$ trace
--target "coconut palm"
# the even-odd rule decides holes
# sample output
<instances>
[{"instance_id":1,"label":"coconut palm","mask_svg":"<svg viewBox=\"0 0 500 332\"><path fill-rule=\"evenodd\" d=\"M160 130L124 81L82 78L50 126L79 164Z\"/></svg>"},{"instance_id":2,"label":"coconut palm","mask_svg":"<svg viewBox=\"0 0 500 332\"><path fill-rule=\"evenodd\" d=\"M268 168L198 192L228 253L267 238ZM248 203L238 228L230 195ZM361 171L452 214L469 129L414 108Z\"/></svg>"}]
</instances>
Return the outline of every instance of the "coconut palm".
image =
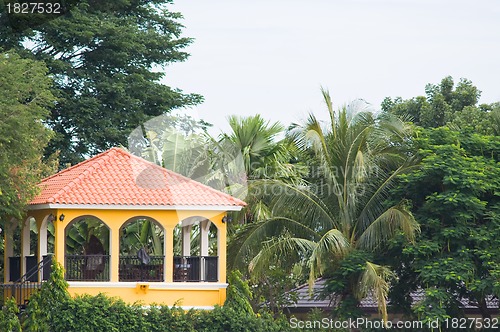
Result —
<instances>
[{"instance_id":1,"label":"coconut palm","mask_svg":"<svg viewBox=\"0 0 500 332\"><path fill-rule=\"evenodd\" d=\"M397 234L404 234L411 242L420 228L403 203L384 208L389 188L397 176L412 167L413 159L404 149L409 133L405 124L397 119L384 115L377 118L369 111L343 107L338 113L334 112L328 91L322 90L330 117L328 126L324 127L315 116L311 114L306 124L292 126L289 135L303 153L310 166L307 185L294 185L275 180L264 180L254 184L272 197L270 205L271 217L248 225L239 233L231 244L234 254L230 263L235 267L248 262L251 273L257 276L265 271L269 265L280 265L284 268L290 268L296 263L305 262L309 270L309 281L311 285L317 277L322 275L329 269L334 269L344 259L356 251L375 252ZM358 300L372 292L378 302L383 319L387 319L386 302L391 274L387 267L366 260L363 272L353 278L351 290Z\"/></svg>"}]
</instances>

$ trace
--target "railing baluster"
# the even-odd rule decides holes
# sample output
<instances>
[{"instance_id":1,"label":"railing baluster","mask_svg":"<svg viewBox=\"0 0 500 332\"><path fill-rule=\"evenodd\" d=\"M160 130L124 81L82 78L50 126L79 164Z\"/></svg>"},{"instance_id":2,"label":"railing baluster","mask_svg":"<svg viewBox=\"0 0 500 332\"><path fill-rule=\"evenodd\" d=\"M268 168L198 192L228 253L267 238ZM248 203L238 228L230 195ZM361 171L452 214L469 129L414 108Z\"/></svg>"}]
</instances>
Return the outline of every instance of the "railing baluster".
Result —
<instances>
[{"instance_id":1,"label":"railing baluster","mask_svg":"<svg viewBox=\"0 0 500 332\"><path fill-rule=\"evenodd\" d=\"M164 256L150 256L150 261L148 264L144 264L135 256L120 256L119 263L119 281L164 281L163 269L164 261Z\"/></svg>"},{"instance_id":2,"label":"railing baluster","mask_svg":"<svg viewBox=\"0 0 500 332\"><path fill-rule=\"evenodd\" d=\"M66 255L65 259L67 268L66 273L66 280L71 281L109 281L109 255Z\"/></svg>"},{"instance_id":3,"label":"railing baluster","mask_svg":"<svg viewBox=\"0 0 500 332\"><path fill-rule=\"evenodd\" d=\"M214 282L218 281L218 256L174 256L173 282L177 282L181 281L186 282Z\"/></svg>"}]
</instances>

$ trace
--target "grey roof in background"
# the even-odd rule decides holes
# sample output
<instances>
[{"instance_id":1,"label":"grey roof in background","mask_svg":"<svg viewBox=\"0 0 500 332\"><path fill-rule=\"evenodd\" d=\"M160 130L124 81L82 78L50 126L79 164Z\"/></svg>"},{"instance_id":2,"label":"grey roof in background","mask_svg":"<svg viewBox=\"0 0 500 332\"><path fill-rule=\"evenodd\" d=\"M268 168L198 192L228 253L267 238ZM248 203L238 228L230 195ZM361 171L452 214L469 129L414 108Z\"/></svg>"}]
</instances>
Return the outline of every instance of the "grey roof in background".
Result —
<instances>
[{"instance_id":1,"label":"grey roof in background","mask_svg":"<svg viewBox=\"0 0 500 332\"><path fill-rule=\"evenodd\" d=\"M330 309L336 305L336 298L334 294L330 295L328 298L324 299L320 296L325 284L326 280L320 278L316 280L312 289L312 293L309 292L309 285L307 284L302 285L291 291L296 292L298 299L296 303L289 306L290 309L296 308L299 309L306 309L317 308ZM370 295L360 301L360 307L369 310L377 310L378 308L377 302L373 296ZM425 293L424 289L419 289L411 294L413 305L423 300ZM488 309L499 309L499 298L492 296L488 296L486 300ZM461 302L462 303L461 307L465 309L477 309L476 305L467 299L462 299Z\"/></svg>"}]
</instances>

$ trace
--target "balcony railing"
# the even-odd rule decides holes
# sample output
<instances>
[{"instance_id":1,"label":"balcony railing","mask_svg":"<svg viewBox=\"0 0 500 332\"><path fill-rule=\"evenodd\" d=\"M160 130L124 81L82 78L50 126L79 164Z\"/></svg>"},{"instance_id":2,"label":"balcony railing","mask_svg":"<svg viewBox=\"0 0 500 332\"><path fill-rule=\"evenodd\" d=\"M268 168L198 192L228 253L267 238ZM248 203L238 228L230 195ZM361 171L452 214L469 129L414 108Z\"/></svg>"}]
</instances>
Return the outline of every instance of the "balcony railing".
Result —
<instances>
[{"instance_id":1,"label":"balcony railing","mask_svg":"<svg viewBox=\"0 0 500 332\"><path fill-rule=\"evenodd\" d=\"M180 282L218 282L218 256L174 256L173 277L173 281ZM66 276L66 280L71 281L110 281L110 255L66 255L65 260ZM121 256L119 259L119 281L156 281L160 282L164 281L164 256L150 256L150 263L144 264L137 256Z\"/></svg>"},{"instance_id":2,"label":"balcony railing","mask_svg":"<svg viewBox=\"0 0 500 332\"><path fill-rule=\"evenodd\" d=\"M10 271L8 281L15 282L21 277L21 265L22 257L8 257L9 261ZM26 271L30 272L29 271L37 267L38 263L37 256L25 256L25 263ZM49 262L42 271L42 280L47 280L51 272L51 266ZM27 280L33 282L38 282L38 273L35 274L30 274ZM48 256L52 256L52 254L42 256L42 260L46 260Z\"/></svg>"},{"instance_id":3,"label":"balcony railing","mask_svg":"<svg viewBox=\"0 0 500 332\"><path fill-rule=\"evenodd\" d=\"M66 281L110 281L109 264L109 255L66 255L65 259L66 277Z\"/></svg>"},{"instance_id":4,"label":"balcony railing","mask_svg":"<svg viewBox=\"0 0 500 332\"><path fill-rule=\"evenodd\" d=\"M164 281L164 256L150 256L150 262L147 264L143 264L139 258L135 256L121 256L119 260L119 281Z\"/></svg>"},{"instance_id":5,"label":"balcony railing","mask_svg":"<svg viewBox=\"0 0 500 332\"><path fill-rule=\"evenodd\" d=\"M174 259L174 271L173 280L177 282L218 282L218 256L176 256Z\"/></svg>"}]
</instances>

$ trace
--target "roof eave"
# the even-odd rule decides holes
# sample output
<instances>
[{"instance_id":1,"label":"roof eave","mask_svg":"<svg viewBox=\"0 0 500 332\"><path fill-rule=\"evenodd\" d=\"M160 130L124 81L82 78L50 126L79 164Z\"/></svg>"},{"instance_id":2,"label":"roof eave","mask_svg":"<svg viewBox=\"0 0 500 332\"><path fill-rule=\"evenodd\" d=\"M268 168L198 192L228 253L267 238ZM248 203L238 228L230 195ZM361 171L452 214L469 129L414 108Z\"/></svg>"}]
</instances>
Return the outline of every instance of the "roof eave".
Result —
<instances>
[{"instance_id":1,"label":"roof eave","mask_svg":"<svg viewBox=\"0 0 500 332\"><path fill-rule=\"evenodd\" d=\"M27 210L31 211L35 210L52 209L79 209L102 210L167 210L190 211L239 211L244 207L239 205L132 205L110 204L71 204L49 203L42 204L33 204L27 206Z\"/></svg>"}]
</instances>

